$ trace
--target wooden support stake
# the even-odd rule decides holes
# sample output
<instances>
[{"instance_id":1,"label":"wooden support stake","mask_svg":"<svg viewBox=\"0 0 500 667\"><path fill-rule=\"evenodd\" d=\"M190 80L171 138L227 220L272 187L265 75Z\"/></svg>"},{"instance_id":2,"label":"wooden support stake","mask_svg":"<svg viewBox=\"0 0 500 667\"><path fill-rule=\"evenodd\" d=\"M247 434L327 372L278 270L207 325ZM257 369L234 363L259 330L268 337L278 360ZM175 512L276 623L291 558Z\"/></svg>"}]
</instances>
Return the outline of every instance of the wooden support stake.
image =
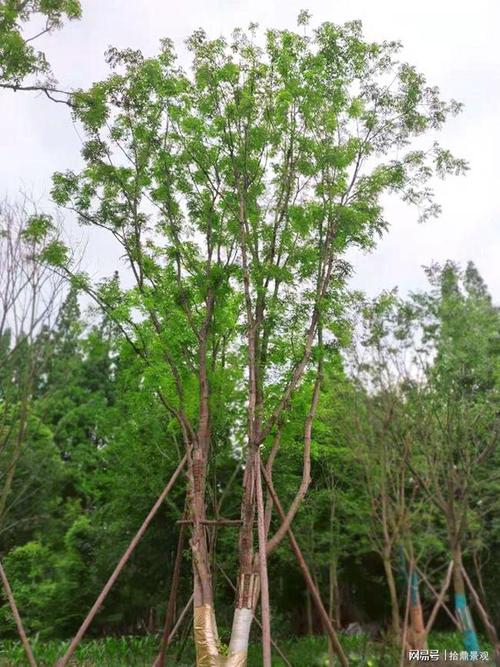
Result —
<instances>
[{"instance_id":1,"label":"wooden support stake","mask_svg":"<svg viewBox=\"0 0 500 667\"><path fill-rule=\"evenodd\" d=\"M178 477L185 465L187 459L187 455L185 455L170 479L167 485L152 508L141 526L127 548L112 574L105 585L71 643L62 659L57 663L57 667L66 667L74 652L104 601L119 575L139 542L142 538L150 524Z\"/></svg>"},{"instance_id":2,"label":"wooden support stake","mask_svg":"<svg viewBox=\"0 0 500 667\"><path fill-rule=\"evenodd\" d=\"M450 561L447 572L440 591L437 595L433 589L436 597L436 601L428 620L424 633L424 638L427 638L431 630L438 612L444 601L444 598L449 587L453 570L453 561Z\"/></svg>"},{"instance_id":3,"label":"wooden support stake","mask_svg":"<svg viewBox=\"0 0 500 667\"><path fill-rule=\"evenodd\" d=\"M179 534L175 561L166 613L163 633L159 653L152 667L164 667L165 663L165 653L169 642L170 632L174 617L176 599L182 561L184 543L185 525L183 524L180 529Z\"/></svg>"},{"instance_id":4,"label":"wooden support stake","mask_svg":"<svg viewBox=\"0 0 500 667\"><path fill-rule=\"evenodd\" d=\"M200 520L201 525L216 526L232 526L239 527L242 522L240 519L227 519L222 518L218 519L208 519ZM181 519L176 522L179 525L191 525L195 522L191 519Z\"/></svg>"},{"instance_id":5,"label":"wooden support stake","mask_svg":"<svg viewBox=\"0 0 500 667\"><path fill-rule=\"evenodd\" d=\"M194 592L188 601L185 606L179 617L170 634L168 640L167 645L170 644L173 639L177 633L179 629L193 602L194 598Z\"/></svg>"},{"instance_id":6,"label":"wooden support stake","mask_svg":"<svg viewBox=\"0 0 500 667\"><path fill-rule=\"evenodd\" d=\"M405 659L405 655L407 650L408 644L407 639L408 633L409 615L411 603L411 592L413 569L413 565L410 565L410 569L408 577L406 602L404 622L402 639L401 644L401 650L400 667L404 667Z\"/></svg>"},{"instance_id":7,"label":"wooden support stake","mask_svg":"<svg viewBox=\"0 0 500 667\"><path fill-rule=\"evenodd\" d=\"M174 626L168 636L166 643L166 648L170 645L177 633L187 614L189 610L192 605L194 598L194 593L193 593L186 604L178 618ZM157 657L153 665L155 667L157 663L158 657Z\"/></svg>"},{"instance_id":8,"label":"wooden support stake","mask_svg":"<svg viewBox=\"0 0 500 667\"><path fill-rule=\"evenodd\" d=\"M12 612L22 644L28 660L30 667L36 667L36 662L30 645L22 623L8 579L2 564L0 561L0 577Z\"/></svg>"},{"instance_id":9,"label":"wooden support stake","mask_svg":"<svg viewBox=\"0 0 500 667\"><path fill-rule=\"evenodd\" d=\"M492 623L486 610L482 604L478 594L473 585L465 569L462 564L462 574L471 593L471 596L476 606L489 639L493 647L495 665L500 665L500 644L497 631L495 627Z\"/></svg>"},{"instance_id":10,"label":"wooden support stake","mask_svg":"<svg viewBox=\"0 0 500 667\"><path fill-rule=\"evenodd\" d=\"M325 628L342 667L349 667L349 663L347 658L339 641L329 615L322 601L318 590L313 580L308 567L296 539L290 526L288 526L287 531L291 545L309 591L323 622ZM263 464L261 462L261 470L274 504L282 521L286 521L286 516L280 501L277 495L271 480Z\"/></svg>"}]
</instances>

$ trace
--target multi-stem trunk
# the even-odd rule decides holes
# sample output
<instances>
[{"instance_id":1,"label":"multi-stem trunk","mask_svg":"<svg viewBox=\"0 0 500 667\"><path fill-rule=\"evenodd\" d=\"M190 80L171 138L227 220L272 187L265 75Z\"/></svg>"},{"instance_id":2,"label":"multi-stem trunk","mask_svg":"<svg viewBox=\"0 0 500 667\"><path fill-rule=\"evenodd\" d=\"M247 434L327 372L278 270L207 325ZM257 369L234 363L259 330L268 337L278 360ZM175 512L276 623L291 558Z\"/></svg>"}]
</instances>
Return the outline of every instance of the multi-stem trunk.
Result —
<instances>
[{"instance_id":1,"label":"multi-stem trunk","mask_svg":"<svg viewBox=\"0 0 500 667\"><path fill-rule=\"evenodd\" d=\"M255 447L249 453L245 470L242 506L242 526L240 530L239 559L239 573L236 592L236 599L231 636L227 656L221 655L214 610L211 596L209 604L204 599L202 603L195 605L195 638L197 653L197 667L246 667L250 632L260 591L259 563L253 548L253 528L255 513L255 481L256 467ZM197 576L195 567L195 593ZM210 595L212 590L210 581Z\"/></svg>"}]
</instances>

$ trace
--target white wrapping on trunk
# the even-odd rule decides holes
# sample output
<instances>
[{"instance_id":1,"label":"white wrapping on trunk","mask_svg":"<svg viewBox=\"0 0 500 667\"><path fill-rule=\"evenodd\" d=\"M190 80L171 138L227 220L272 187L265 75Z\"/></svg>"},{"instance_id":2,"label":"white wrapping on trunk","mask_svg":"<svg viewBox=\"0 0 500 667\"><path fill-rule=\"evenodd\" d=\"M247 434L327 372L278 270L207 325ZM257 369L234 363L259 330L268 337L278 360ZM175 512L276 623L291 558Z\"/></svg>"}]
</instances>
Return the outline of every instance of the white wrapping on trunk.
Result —
<instances>
[{"instance_id":1,"label":"white wrapping on trunk","mask_svg":"<svg viewBox=\"0 0 500 667\"><path fill-rule=\"evenodd\" d=\"M229 650L230 654L243 652L246 654L248 647L250 631L253 618L253 613L252 609L242 608L236 608L234 615Z\"/></svg>"}]
</instances>

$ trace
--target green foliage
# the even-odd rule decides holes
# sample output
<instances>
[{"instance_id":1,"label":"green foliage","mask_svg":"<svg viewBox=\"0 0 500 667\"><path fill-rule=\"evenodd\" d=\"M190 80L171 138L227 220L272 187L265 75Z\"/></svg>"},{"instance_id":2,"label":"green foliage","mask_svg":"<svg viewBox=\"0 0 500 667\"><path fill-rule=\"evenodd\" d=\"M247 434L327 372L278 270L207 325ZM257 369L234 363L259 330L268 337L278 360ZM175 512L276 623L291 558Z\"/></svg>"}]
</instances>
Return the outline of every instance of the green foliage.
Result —
<instances>
[{"instance_id":1,"label":"green foliage","mask_svg":"<svg viewBox=\"0 0 500 667\"><path fill-rule=\"evenodd\" d=\"M50 354L35 387L35 400L13 493L19 499L11 513L12 529L2 534L5 565L28 629L45 637L68 636L76 629L119 557L175 467L182 448L182 436L176 419L169 417L153 392L163 374L161 360L147 368L121 337L113 321L81 319L76 291L67 297L54 328L40 339ZM384 456L397 454L399 433L413 433L412 423L424 404L414 402L415 380L401 384L401 394L381 393L381 377L400 382L395 361L402 354L409 358L425 344L430 353L424 392L438 382L440 401L450 392L454 401L480 402L481 418L474 413L479 447L490 434L486 421L490 399L495 401L497 313L477 272L470 265L464 273L444 274L447 298L442 302L442 273L436 272L431 291L403 303L392 293L362 307L369 325L361 337L365 352L356 382L351 379L352 360L332 347L325 359L324 377L312 444L312 485L293 527L323 590L329 590L330 564L335 562L346 611L380 619L387 615L387 596L380 566L373 557L381 531L373 513L372 492L382 489ZM130 632L154 609L157 628L163 611L177 537L174 527L184 508L183 488L178 486L154 522L93 625L93 632ZM491 473L497 464L495 452L473 474L465 559L498 553L497 483ZM305 603L303 583L292 556L284 543L269 562L275 635L298 632ZM309 374L294 398L285 424L275 485L285 504L291 500L302 478L303 426L313 387ZM446 529L425 495L419 493L408 507L411 531L405 533L424 562L434 567L447 562ZM226 414L227 374L213 375L214 397L213 429L217 447L210 474L216 475L215 487L224 490L240 457L227 438L234 414ZM218 562L234 577L235 533L228 528L218 536ZM223 516L237 517L241 488L239 478L225 493ZM221 627L230 626L229 592L220 580L216 591ZM184 562L180 596L187 599L190 591L190 557ZM380 424L392 404L392 439L384 443ZM13 637L12 619L5 604L1 609L2 631ZM421 449L415 449L421 475L428 469ZM196 404L191 393L184 401L193 411ZM344 312L346 322L356 319L356 312ZM398 460L391 460L390 475L398 470ZM425 335L415 336L416 324L425 328ZM441 354L433 352L442 340ZM470 335L475 345L465 343Z\"/></svg>"},{"instance_id":2,"label":"green foliage","mask_svg":"<svg viewBox=\"0 0 500 667\"><path fill-rule=\"evenodd\" d=\"M34 244L38 244L46 239L55 229L53 222L50 216L42 214L33 216L29 219L27 227L23 232L23 237L25 240Z\"/></svg>"},{"instance_id":3,"label":"green foliage","mask_svg":"<svg viewBox=\"0 0 500 667\"><path fill-rule=\"evenodd\" d=\"M16 602L21 612L29 612L26 621L26 630L31 634L50 634L51 629L47 622L47 612L53 611L55 592L54 574L56 567L56 558L47 547L35 540L11 550L5 560L5 568L16 592ZM8 605L3 605L1 609L3 622L12 633L15 627Z\"/></svg>"},{"instance_id":4,"label":"green foliage","mask_svg":"<svg viewBox=\"0 0 500 667\"><path fill-rule=\"evenodd\" d=\"M178 68L171 43L165 40L157 58L145 58L139 51L110 49L106 58L112 70L108 79L74 95L74 113L87 135L82 153L86 167L80 172L55 173L52 195L57 203L77 212L81 223L107 229L122 246L137 281L136 289L120 295L116 281L100 285L96 298L150 360L148 376L163 375L163 392L195 385L197 380L190 369L197 345L196 335L206 311L207 287L216 291L209 331L212 348L218 350L237 340L244 312L241 237L243 223L251 293L261 298L266 317L266 365L261 376L273 375L284 387L294 365L284 361L300 354L303 331L318 294L315 285L323 262L335 251L334 277L321 302L325 324L340 335L335 304L350 267L339 259L350 246L371 247L386 225L380 201L384 193L395 191L419 206L424 217L436 212L426 183L436 171L453 173L464 169L466 165L435 145L431 152L406 150L413 137L442 126L447 117L459 111L459 104L440 101L438 90L412 68L397 62L398 44L364 42L359 22L339 26L325 22L310 38L290 31L267 31L265 48L238 29L230 42L222 38L211 41L199 30L187 42L193 58L189 73ZM57 265L66 264L67 254L58 243L48 248L46 258ZM135 309L151 321L147 332L133 325L131 313ZM176 360L160 370L153 358ZM194 407L185 406L187 418L195 419ZM179 409L178 397L170 402L174 411ZM307 13L302 13L298 23L308 22ZM267 395L280 393L270 386ZM245 221L237 220L243 209Z\"/></svg>"},{"instance_id":5,"label":"green foliage","mask_svg":"<svg viewBox=\"0 0 500 667\"><path fill-rule=\"evenodd\" d=\"M81 17L81 6L79 0L5 0L0 6L0 84L15 88L22 85L26 77L33 76L38 84L50 82L50 67L43 52L37 51L32 42L35 38L60 28L65 20L73 20ZM25 37L26 24L32 23L36 24L30 28L35 34Z\"/></svg>"},{"instance_id":6,"label":"green foliage","mask_svg":"<svg viewBox=\"0 0 500 667\"><path fill-rule=\"evenodd\" d=\"M367 43L358 21L343 25L323 24L311 35L269 29L259 42L255 29L210 41L200 29L187 40L192 62L188 72L178 66L172 44L164 39L158 56L146 59L139 51L109 49L110 76L73 96L73 113L85 136L82 169L53 175L53 201L76 214L80 223L106 230L119 245L135 284L125 289L116 274L95 283L75 267L49 216L34 216L23 236L33 255L69 278L71 287L55 324L19 347L10 366L1 365L1 401L11 400L15 376L26 368L26 351L43 350L13 493L12 526L0 532L6 567L29 631L43 637L66 637L74 631L195 435L202 419L200 397L209 391L210 457L207 468L207 515L238 516L242 490L242 467L247 439L249 330L256 331L258 393L263 422L282 409L262 443L263 456L270 453L276 424L283 428L274 484L285 505L292 501L303 477L304 432L318 371L322 373L318 412L311 439L312 485L293 525L321 588L342 600L342 617L387 619L389 601L379 556L402 542L432 569L444 566L449 545L442 513L427 505L426 481L467 480L467 493L456 505L467 509L465 558L499 552L498 483L487 479L499 457L492 443L498 411L498 314L475 268L430 268L431 290L403 301L392 291L371 303L346 291L351 268L344 257L353 247L371 249L388 225L381 203L392 192L418 207L423 219L438 213L429 184L433 177L464 172L467 165L436 144L418 151L413 145L460 110L458 103L445 101L414 67L400 62L397 42ZM177 542L176 522L185 514L185 490L180 484L171 494L95 620L92 632L126 634L161 626ZM306 591L285 541L270 558L273 617L278 634L302 633ZM21 40L18 24L29 17L7 2L3 19L19 48L11 49L4 76L16 83L29 73L47 73L46 62ZM79 657L90 664L124 664L152 657L152 637L135 642L124 638L81 646ZM26 3L26 10L44 12L53 28L80 13L77 2ZM384 646L370 647L345 638L352 664L381 665L392 659ZM296 665L325 664L326 646L314 637L290 647ZM216 542L217 559L234 579L237 532L220 530ZM218 574L214 574L220 629L229 627L232 593ZM78 291L92 298L100 309L100 318L81 317ZM190 597L192 572L188 552L182 567L180 600ZM20 402L15 392L1 429L17 421ZM6 605L0 607L2 632L14 634ZM9 332L0 339L1 360L10 358ZM424 481L413 479L408 462L418 469ZM310 16L302 11L298 25L307 26ZM48 663L62 646L50 645ZM317 334L306 349L309 329Z\"/></svg>"}]
</instances>

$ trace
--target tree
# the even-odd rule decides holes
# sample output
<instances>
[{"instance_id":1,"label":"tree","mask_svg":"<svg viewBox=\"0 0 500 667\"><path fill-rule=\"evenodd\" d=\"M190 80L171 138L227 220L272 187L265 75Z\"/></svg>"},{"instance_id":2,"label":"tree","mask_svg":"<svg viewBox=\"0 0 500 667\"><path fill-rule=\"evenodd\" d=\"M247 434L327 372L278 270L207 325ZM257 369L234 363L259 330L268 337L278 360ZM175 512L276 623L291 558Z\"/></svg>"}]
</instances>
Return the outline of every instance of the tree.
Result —
<instances>
[{"instance_id":1,"label":"tree","mask_svg":"<svg viewBox=\"0 0 500 667\"><path fill-rule=\"evenodd\" d=\"M44 255L96 299L117 325L144 364L144 371L170 416L178 421L188 459L188 501L194 585L195 638L199 665L220 665L221 653L215 620L212 563L206 529L210 464L217 458L216 415L238 413L227 433L236 453L241 452L244 464L238 556L239 572L233 626L226 665L245 664L252 619L261 588L266 556L283 540L309 486L311 436L321 383L325 337L334 336L338 309L349 268L342 255L352 246L370 247L387 226L380 201L383 194L393 191L420 207L423 218L438 212L427 184L432 175L461 172L466 165L436 144L428 151L411 149L412 139L439 127L460 108L455 102L446 103L413 67L396 62L397 43L370 44L363 40L359 22L338 26L326 22L310 37L287 31L268 30L260 47L254 25L248 34L237 30L231 40L210 40L199 30L187 42L193 58L190 74L177 67L172 44L164 39L159 57L146 59L138 51L110 49L107 59L113 71L108 79L73 95L74 113L86 132L83 172L54 175L54 201L77 214L81 223L106 229L122 248L136 286L127 292L113 279L96 286L68 265L65 248L56 240ZM254 549L254 518L261 527L265 517L256 508L261 448L274 454L294 396L306 377L310 380L309 408L303 424L304 469L301 483L282 523L264 548Z\"/></svg>"},{"instance_id":2,"label":"tree","mask_svg":"<svg viewBox=\"0 0 500 667\"><path fill-rule=\"evenodd\" d=\"M498 351L499 313L475 267L469 263L465 272L449 261L444 267L433 266L428 271L432 292L414 295L413 308L418 324L414 335L423 342L418 355L425 372L425 382L414 395L414 434L417 456L414 466L422 487L437 506L445 520L449 550L454 563L453 575L456 614L461 624L465 647L469 650L478 650L478 642L468 608L463 568L463 558L469 541L480 540L482 517L490 515L492 499L486 481L491 474L485 470L489 460L497 451L499 435L498 396L499 358ZM492 637L493 645L497 644L498 638Z\"/></svg>"},{"instance_id":3,"label":"tree","mask_svg":"<svg viewBox=\"0 0 500 667\"><path fill-rule=\"evenodd\" d=\"M30 213L28 203L16 206L5 202L0 208L0 263L4 270L0 276L0 353L1 357L0 392L0 525L4 526L12 504L20 500L11 496L15 474L27 437L34 391L38 376L41 372L45 361L41 344L43 328L49 326L58 306L62 282L51 269L38 262L36 258L46 247L48 240L57 230L46 216ZM23 493L29 492L29 480L25 480L28 486L24 488Z\"/></svg>"},{"instance_id":4,"label":"tree","mask_svg":"<svg viewBox=\"0 0 500 667\"><path fill-rule=\"evenodd\" d=\"M351 456L361 469L362 487L369 506L369 517L365 525L365 532L372 549L379 555L383 563L391 605L391 637L394 642L413 644L415 648L422 648L421 641L424 630L421 606L418 599L418 577L416 569L418 561L433 559L437 557L436 538L434 529L435 515L429 510L427 497L422 497L408 462L412 452L412 436L415 416L410 407L415 383L423 382L423 377L417 373L415 367L416 343L412 326L411 309L394 291L382 294L371 302L363 298L357 305L357 335L347 356L348 366L353 382L350 402L353 407L348 413L351 424L349 430ZM408 597L409 577L405 556L405 549L410 555L409 568L413 582L411 586L413 637L409 639L402 625L400 614L400 598L396 572L402 573L406 584L404 594Z\"/></svg>"},{"instance_id":5,"label":"tree","mask_svg":"<svg viewBox=\"0 0 500 667\"><path fill-rule=\"evenodd\" d=\"M469 264L465 272L449 261L444 267L434 266L428 269L431 291L413 294L408 300L399 299L396 294L379 299L367 312L370 324L368 334L362 342L370 351L361 365L361 390L369 410L359 415L357 432L369 443L366 454L367 488L373 504L383 510L376 514L372 534L381 535L387 552L402 538L410 539L410 556L418 550L432 562L441 561L446 551L452 559L456 614L461 624L467 651L480 650L467 603L465 586L464 553L470 558L482 544L481 532L483 517L491 519L495 506L492 489L497 483L491 477L492 457L496 457L498 434L498 313L475 267ZM390 565L386 568L391 593L394 629L399 625L398 602ZM493 645L497 644L496 633L476 593L471 590ZM431 537L427 546L423 537Z\"/></svg>"}]
</instances>

